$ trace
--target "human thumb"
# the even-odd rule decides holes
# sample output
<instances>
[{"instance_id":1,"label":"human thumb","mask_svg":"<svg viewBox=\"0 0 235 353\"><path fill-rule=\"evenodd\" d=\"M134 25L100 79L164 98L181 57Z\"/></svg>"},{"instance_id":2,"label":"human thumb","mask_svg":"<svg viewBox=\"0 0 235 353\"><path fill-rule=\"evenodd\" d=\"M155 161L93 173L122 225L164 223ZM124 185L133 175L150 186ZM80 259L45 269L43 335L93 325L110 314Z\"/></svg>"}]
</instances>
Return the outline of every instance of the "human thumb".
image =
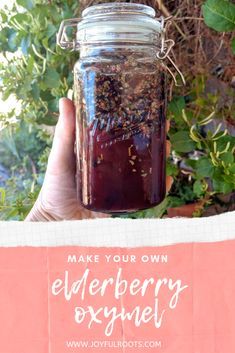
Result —
<instances>
[{"instance_id":1,"label":"human thumb","mask_svg":"<svg viewBox=\"0 0 235 353\"><path fill-rule=\"evenodd\" d=\"M65 98L61 98L59 102L59 113L60 113L58 122L56 126L55 131L51 152L48 161L47 171L46 174L51 174L55 175L62 174L75 169L74 142L75 144L75 109L73 103L70 99Z\"/></svg>"}]
</instances>

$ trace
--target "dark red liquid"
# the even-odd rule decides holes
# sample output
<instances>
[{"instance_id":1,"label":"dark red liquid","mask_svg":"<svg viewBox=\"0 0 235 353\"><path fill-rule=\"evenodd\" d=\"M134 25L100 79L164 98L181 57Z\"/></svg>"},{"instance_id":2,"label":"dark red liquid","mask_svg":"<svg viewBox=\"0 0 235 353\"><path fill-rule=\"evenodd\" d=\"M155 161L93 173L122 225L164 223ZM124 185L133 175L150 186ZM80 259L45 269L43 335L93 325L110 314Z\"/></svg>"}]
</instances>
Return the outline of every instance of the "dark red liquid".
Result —
<instances>
[{"instance_id":1,"label":"dark red liquid","mask_svg":"<svg viewBox=\"0 0 235 353\"><path fill-rule=\"evenodd\" d=\"M106 76L89 69L84 71L81 81L86 83L80 88L81 104L78 108L77 119L78 167L79 171L77 180L79 196L83 205L90 210L112 213L124 213L149 208L158 204L162 201L165 195L165 97L164 74L151 74L133 73L126 75L120 73L113 76Z\"/></svg>"}]
</instances>

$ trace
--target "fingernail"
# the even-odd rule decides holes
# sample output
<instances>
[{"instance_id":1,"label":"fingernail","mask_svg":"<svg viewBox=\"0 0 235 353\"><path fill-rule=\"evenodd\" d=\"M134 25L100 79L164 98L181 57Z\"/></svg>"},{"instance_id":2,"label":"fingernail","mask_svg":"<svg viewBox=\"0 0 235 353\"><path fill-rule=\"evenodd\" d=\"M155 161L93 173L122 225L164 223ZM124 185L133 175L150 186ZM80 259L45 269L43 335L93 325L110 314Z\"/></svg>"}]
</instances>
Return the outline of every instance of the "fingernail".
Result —
<instances>
[{"instance_id":1,"label":"fingernail","mask_svg":"<svg viewBox=\"0 0 235 353\"><path fill-rule=\"evenodd\" d=\"M64 98L60 98L59 101L59 113L61 114L63 112L64 104Z\"/></svg>"}]
</instances>

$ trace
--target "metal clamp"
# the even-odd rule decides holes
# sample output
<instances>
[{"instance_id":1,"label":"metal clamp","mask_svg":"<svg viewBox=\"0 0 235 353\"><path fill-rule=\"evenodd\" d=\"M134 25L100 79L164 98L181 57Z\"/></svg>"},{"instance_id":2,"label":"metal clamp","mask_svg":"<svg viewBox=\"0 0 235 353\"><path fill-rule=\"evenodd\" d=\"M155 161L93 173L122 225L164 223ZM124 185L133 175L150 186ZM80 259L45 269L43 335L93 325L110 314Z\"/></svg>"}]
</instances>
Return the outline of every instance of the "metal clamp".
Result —
<instances>
[{"instance_id":1,"label":"metal clamp","mask_svg":"<svg viewBox=\"0 0 235 353\"><path fill-rule=\"evenodd\" d=\"M163 16L157 20L159 20L161 24L161 43L160 48L156 55L157 59L162 60L167 59L175 69L180 76L181 80L184 86L186 83L183 74L174 62L169 56L170 52L175 44L174 40L165 38L167 29L171 22L169 21L171 17L165 18ZM76 38L72 41L68 39L67 30L71 28L77 27L78 23L83 20L80 18L76 18L72 19L69 19L62 21L57 36L57 44L63 49L69 49L74 50L80 47L79 43L76 40ZM178 82L176 76L170 68L164 63L163 64L164 66L169 73L172 77L176 86L182 86Z\"/></svg>"},{"instance_id":2,"label":"metal clamp","mask_svg":"<svg viewBox=\"0 0 235 353\"><path fill-rule=\"evenodd\" d=\"M72 41L69 40L67 34L67 32L68 28L72 28L77 27L77 24L83 19L79 18L75 18L73 19L68 19L61 22L59 30L57 36L57 45L58 45L63 49L70 49L74 50L79 47L79 46L75 39Z\"/></svg>"},{"instance_id":3,"label":"metal clamp","mask_svg":"<svg viewBox=\"0 0 235 353\"><path fill-rule=\"evenodd\" d=\"M167 29L171 23L169 20L173 17L171 16L165 19L163 16L159 19L161 23L161 45L160 49L156 55L159 60L162 60L167 59L175 69L180 76L181 80L184 86L186 82L183 74L174 62L169 55L172 49L175 44L175 41L171 39L165 39ZM165 64L163 64L172 77L176 86L181 86L183 85L179 84L175 75L171 69ZM165 24L166 21L166 26Z\"/></svg>"}]
</instances>

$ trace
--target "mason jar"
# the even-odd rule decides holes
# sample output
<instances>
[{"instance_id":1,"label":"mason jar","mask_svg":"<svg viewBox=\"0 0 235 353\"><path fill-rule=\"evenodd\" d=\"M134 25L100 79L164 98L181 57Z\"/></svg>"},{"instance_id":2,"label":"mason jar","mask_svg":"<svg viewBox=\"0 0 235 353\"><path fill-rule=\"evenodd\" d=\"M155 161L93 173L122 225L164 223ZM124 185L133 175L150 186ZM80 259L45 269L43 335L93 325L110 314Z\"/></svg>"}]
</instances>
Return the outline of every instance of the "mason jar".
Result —
<instances>
[{"instance_id":1,"label":"mason jar","mask_svg":"<svg viewBox=\"0 0 235 353\"><path fill-rule=\"evenodd\" d=\"M166 41L164 37L165 32L163 18L155 18L155 9L145 5L130 3L106 3L89 7L83 11L81 19L66 20L61 25L57 38L58 43L61 47L80 51L79 59L76 63L74 69L74 90L76 113L76 130L77 182L78 198L82 205L89 210L109 213L125 213L149 208L157 205L165 198L166 188L166 98L167 89L166 82L168 67L163 63L172 45L172 40ZM71 35L71 26L77 30L75 40L68 40Z\"/></svg>"}]
</instances>

